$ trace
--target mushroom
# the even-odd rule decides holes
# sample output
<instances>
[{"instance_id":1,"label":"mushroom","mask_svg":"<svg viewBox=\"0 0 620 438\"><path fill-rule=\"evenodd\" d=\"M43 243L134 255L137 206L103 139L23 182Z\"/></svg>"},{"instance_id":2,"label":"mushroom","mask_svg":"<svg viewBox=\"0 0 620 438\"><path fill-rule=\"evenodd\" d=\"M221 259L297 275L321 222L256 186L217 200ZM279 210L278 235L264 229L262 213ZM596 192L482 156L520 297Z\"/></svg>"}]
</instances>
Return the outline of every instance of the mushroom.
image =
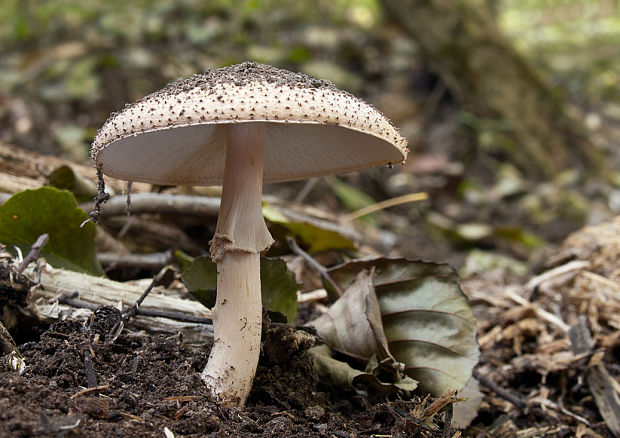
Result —
<instances>
[{"instance_id":1,"label":"mushroom","mask_svg":"<svg viewBox=\"0 0 620 438\"><path fill-rule=\"evenodd\" d=\"M219 217L210 249L211 257L217 264L217 300L213 310L214 342L208 362L201 376L213 396L226 405L243 407L250 391L259 357L262 317L259 262L260 253L267 250L273 241L264 221L261 208L262 183L288 181L403 162L407 154L406 141L388 119L373 107L325 81L269 66L246 62L179 80L111 115L94 138L91 155L98 169L104 174L125 180L171 185L223 185Z\"/></svg>"}]
</instances>

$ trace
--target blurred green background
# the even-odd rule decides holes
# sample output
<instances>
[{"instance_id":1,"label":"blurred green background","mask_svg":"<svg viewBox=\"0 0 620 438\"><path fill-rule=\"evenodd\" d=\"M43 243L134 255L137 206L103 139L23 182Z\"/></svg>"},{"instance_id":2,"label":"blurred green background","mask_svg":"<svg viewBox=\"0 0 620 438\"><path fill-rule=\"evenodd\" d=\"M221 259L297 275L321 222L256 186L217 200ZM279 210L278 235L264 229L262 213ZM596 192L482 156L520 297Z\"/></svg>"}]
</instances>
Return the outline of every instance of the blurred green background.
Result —
<instances>
[{"instance_id":1,"label":"blurred green background","mask_svg":"<svg viewBox=\"0 0 620 438\"><path fill-rule=\"evenodd\" d=\"M0 9L0 116L2 140L30 148L49 152L70 151L76 144L87 145L107 114L179 77L246 60L268 63L332 80L338 86L373 100L402 126L419 110L415 91L415 78L427 69L416 56L416 43L384 14L381 2L377 0L321 0L309 2L294 2L283 0L212 0L152 1L4 0ZM547 76L553 85L585 108L599 110L616 122L620 121L620 14L617 0L494 0L488 2L500 26L530 62ZM389 105L379 91L391 92ZM596 116L589 123L597 124ZM402 79L402 84L390 84Z\"/></svg>"}]
</instances>

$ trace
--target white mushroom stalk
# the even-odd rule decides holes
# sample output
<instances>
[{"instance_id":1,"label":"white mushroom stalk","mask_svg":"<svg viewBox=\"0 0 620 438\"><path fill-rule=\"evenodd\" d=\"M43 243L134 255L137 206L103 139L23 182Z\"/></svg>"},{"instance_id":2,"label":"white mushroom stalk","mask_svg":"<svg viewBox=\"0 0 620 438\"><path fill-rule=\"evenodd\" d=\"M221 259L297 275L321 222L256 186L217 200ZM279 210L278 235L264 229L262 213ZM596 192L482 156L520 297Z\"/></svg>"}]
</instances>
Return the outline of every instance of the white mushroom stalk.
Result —
<instances>
[{"instance_id":1,"label":"white mushroom stalk","mask_svg":"<svg viewBox=\"0 0 620 438\"><path fill-rule=\"evenodd\" d=\"M260 253L270 247L273 240L264 222L261 207L263 172L263 148L267 125L263 123L227 124L227 145L222 197L216 232L211 244L211 256L217 264L217 300L213 312L214 342L208 362L201 376L214 397L223 403L234 406L243 406L250 392L259 359L262 317L260 274Z\"/></svg>"}]
</instances>

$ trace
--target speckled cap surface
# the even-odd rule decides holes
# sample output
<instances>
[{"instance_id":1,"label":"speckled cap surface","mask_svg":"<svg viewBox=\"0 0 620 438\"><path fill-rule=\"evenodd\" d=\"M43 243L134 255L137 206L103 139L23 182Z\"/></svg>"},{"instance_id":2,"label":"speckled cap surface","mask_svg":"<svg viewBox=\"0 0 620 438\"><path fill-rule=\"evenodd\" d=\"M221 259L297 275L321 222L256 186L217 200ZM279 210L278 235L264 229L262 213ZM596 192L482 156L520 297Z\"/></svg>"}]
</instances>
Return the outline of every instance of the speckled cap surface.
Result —
<instances>
[{"instance_id":1,"label":"speckled cap surface","mask_svg":"<svg viewBox=\"0 0 620 438\"><path fill-rule=\"evenodd\" d=\"M406 141L388 119L372 106L324 81L273 67L249 62L210 71L177 81L110 116L95 137L91 152L92 158L103 173L120 179L163 184L211 185L222 183L226 151L226 124L268 122L264 148L264 182L273 182L294 180L314 176L346 172L402 162L407 156Z\"/></svg>"}]
</instances>

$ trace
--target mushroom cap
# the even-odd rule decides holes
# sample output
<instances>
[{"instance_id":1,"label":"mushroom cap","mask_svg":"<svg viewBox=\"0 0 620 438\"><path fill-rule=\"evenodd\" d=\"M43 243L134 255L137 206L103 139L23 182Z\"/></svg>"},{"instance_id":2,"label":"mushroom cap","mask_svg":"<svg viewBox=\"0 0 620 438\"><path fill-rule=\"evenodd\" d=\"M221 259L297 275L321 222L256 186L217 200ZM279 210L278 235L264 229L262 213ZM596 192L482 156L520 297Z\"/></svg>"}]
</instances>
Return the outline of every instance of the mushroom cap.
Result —
<instances>
[{"instance_id":1,"label":"mushroom cap","mask_svg":"<svg viewBox=\"0 0 620 438\"><path fill-rule=\"evenodd\" d=\"M295 180L313 176L341 173L403 162L407 154L406 141L388 119L372 106L325 81L312 78L305 75L250 62L212 70L176 81L111 115L95 136L90 156L103 173L120 179L170 185L203 185L222 184L226 152L226 124L268 122L264 148L264 182L275 182Z\"/></svg>"}]
</instances>

